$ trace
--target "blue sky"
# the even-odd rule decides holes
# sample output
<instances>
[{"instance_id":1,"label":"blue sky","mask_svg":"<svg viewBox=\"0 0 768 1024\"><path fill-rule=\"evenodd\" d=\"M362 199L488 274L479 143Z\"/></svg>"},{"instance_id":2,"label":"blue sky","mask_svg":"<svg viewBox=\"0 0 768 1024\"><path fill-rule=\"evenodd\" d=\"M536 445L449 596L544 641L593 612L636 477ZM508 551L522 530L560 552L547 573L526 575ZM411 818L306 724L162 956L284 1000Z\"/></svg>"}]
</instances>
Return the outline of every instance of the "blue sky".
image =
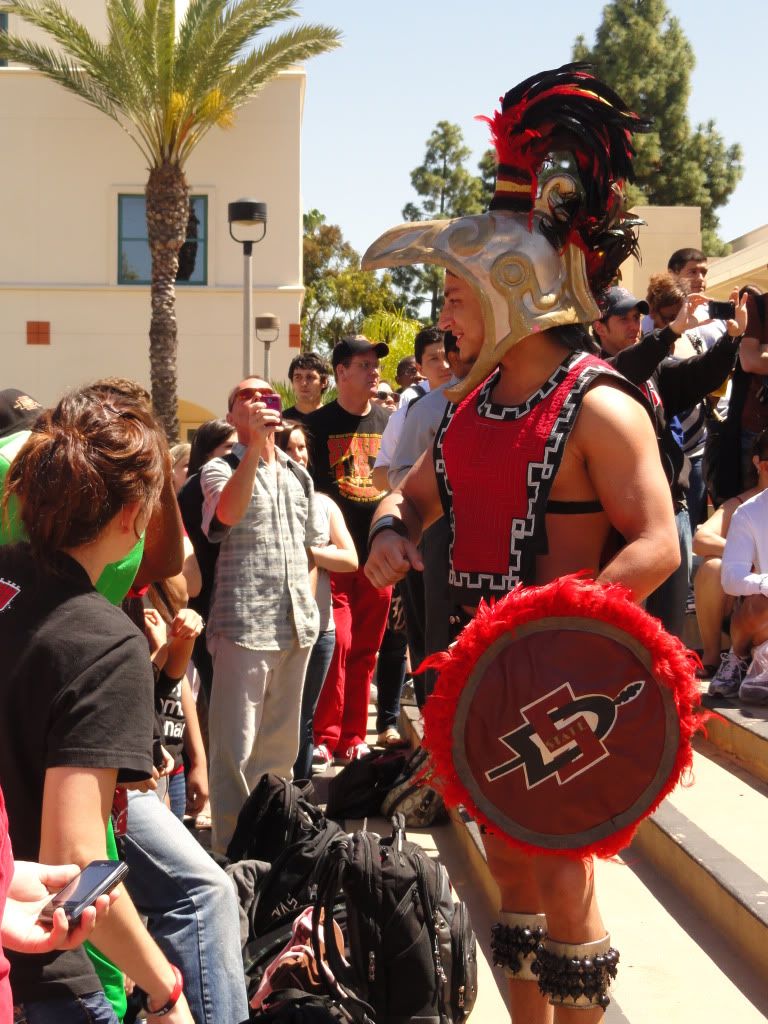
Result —
<instances>
[{"instance_id":1,"label":"blue sky","mask_svg":"<svg viewBox=\"0 0 768 1024\"><path fill-rule=\"evenodd\" d=\"M604 4L601 0L550 0L546 2L475 0L471 3L448 0L302 0L302 20L332 24L344 32L343 48L309 62L303 133L303 208L318 207L361 252L384 230L401 221L401 207L414 197L409 172L422 161L427 136L442 118L459 124L476 158L487 148L487 127L473 119L476 113L490 114L503 92L533 72L569 61L573 42L580 33L592 44ZM726 241L768 222L764 180L768 154L768 133L765 129L764 86L768 8L763 0L733 0L717 8L695 0L667 0L668 9L679 19L697 57L688 112L692 124L714 118L727 143L740 142L744 151L745 174L728 206L720 210L721 235Z\"/></svg>"}]
</instances>

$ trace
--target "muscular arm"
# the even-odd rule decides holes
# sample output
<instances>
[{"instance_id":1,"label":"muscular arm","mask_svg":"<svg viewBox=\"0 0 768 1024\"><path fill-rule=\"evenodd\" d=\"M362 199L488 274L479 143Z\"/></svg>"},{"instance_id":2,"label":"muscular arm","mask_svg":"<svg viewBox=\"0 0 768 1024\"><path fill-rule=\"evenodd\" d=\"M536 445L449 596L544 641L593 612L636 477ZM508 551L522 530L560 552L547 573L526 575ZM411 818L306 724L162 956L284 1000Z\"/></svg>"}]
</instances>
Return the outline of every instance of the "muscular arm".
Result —
<instances>
[{"instance_id":1,"label":"muscular arm","mask_svg":"<svg viewBox=\"0 0 768 1024\"><path fill-rule=\"evenodd\" d=\"M443 512L439 497L432 454L430 450L423 454L407 475L400 486L380 502L373 520L374 525L383 515L392 515L403 522L408 531L408 539L391 530L382 531L374 539L365 569L367 577L377 587L385 587L402 579L410 568L423 569L423 563L416 547L423 530L442 516Z\"/></svg>"},{"instance_id":2,"label":"muscular arm","mask_svg":"<svg viewBox=\"0 0 768 1024\"><path fill-rule=\"evenodd\" d=\"M578 448L584 457L587 474L612 525L625 540L625 544L603 569L599 577L601 581L622 583L631 590L636 600L642 600L670 576L680 562L679 546L670 491L659 458L657 442L648 414L637 401L615 386L593 388L585 398L578 425Z\"/></svg>"}]
</instances>

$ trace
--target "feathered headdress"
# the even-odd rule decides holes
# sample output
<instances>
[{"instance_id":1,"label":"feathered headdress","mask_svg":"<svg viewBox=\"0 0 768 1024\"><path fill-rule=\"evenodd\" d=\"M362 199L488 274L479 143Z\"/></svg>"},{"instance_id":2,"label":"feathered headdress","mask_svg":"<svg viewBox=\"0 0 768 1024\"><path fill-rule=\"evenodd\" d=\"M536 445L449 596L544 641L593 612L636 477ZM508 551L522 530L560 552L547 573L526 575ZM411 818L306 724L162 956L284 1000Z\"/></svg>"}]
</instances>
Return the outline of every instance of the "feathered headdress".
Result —
<instances>
[{"instance_id":1,"label":"feathered headdress","mask_svg":"<svg viewBox=\"0 0 768 1024\"><path fill-rule=\"evenodd\" d=\"M384 233L366 251L361 265L367 270L418 263L440 265L468 282L480 301L484 325L483 346L468 376L445 393L451 401L460 401L488 376L512 345L537 332L570 325L587 324L601 316L594 297L611 284L622 261L637 252L636 220L625 217L622 184L633 179L633 132L647 131L651 125L630 111L614 91L596 78L588 64L575 63L534 75L503 96L500 111L488 119L498 157L497 187L489 212L447 220L404 223ZM555 172L538 186L544 162L568 153L576 166L572 174L555 166Z\"/></svg>"},{"instance_id":2,"label":"feathered headdress","mask_svg":"<svg viewBox=\"0 0 768 1024\"><path fill-rule=\"evenodd\" d=\"M553 211L552 242L560 247L570 241L584 250L590 282L596 292L609 283L622 261L636 252L635 220L623 218L623 184L634 179L632 133L649 131L652 124L630 111L618 95L593 74L593 68L585 63L573 63L532 76L509 91L501 100L501 109L490 118L478 117L489 124L498 162L496 190L489 209L528 212L532 221L541 167L552 154L565 151L573 155L584 196L569 196Z\"/></svg>"}]
</instances>

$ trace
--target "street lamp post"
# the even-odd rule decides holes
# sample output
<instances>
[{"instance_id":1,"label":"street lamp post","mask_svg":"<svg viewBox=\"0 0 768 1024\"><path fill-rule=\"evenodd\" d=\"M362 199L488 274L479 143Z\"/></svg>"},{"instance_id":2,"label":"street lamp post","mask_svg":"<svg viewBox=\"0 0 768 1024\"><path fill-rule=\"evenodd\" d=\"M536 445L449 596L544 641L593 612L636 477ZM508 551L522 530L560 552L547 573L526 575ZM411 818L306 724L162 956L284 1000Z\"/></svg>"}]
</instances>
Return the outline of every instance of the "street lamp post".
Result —
<instances>
[{"instance_id":1,"label":"street lamp post","mask_svg":"<svg viewBox=\"0 0 768 1024\"><path fill-rule=\"evenodd\" d=\"M268 384L270 381L270 347L273 342L277 341L279 335L280 325L280 321L278 317L272 314L265 314L255 318L255 332L257 340L263 343L265 347L264 358L264 371L263 378Z\"/></svg>"},{"instance_id":2,"label":"street lamp post","mask_svg":"<svg viewBox=\"0 0 768 1024\"><path fill-rule=\"evenodd\" d=\"M252 315L252 252L253 244L261 241L265 237L267 228L267 204L249 199L242 199L228 203L228 218L230 237L243 246L244 268L243 299L243 377L252 376L252 337L251 333ZM233 226L238 229L237 235L233 230Z\"/></svg>"}]
</instances>

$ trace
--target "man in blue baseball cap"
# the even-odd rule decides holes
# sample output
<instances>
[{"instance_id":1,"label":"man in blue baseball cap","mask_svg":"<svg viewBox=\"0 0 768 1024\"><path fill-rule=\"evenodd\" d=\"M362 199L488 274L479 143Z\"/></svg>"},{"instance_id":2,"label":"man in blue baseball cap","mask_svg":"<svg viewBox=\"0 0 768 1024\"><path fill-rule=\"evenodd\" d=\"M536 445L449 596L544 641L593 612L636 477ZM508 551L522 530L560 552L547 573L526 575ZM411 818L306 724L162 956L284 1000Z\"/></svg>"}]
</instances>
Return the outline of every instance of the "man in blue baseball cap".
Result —
<instances>
[{"instance_id":1,"label":"man in blue baseball cap","mask_svg":"<svg viewBox=\"0 0 768 1024\"><path fill-rule=\"evenodd\" d=\"M647 302L632 295L627 289L620 287L610 287L597 300L602 315L600 319L593 322L593 331L602 350L613 355L636 343L640 339L642 317L650 312Z\"/></svg>"}]
</instances>

